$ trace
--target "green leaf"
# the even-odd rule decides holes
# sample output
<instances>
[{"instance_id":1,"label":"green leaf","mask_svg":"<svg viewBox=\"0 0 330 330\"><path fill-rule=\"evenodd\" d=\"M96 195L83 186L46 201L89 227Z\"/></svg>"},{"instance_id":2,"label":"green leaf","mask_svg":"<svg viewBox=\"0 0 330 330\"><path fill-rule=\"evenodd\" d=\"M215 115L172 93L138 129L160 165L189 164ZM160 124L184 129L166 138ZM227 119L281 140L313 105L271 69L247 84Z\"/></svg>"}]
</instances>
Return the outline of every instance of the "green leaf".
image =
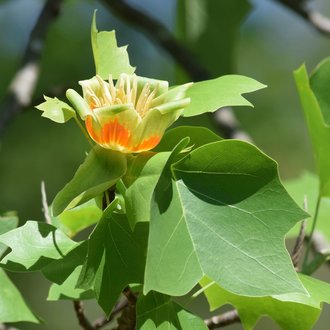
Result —
<instances>
[{"instance_id":1,"label":"green leaf","mask_svg":"<svg viewBox=\"0 0 330 330\"><path fill-rule=\"evenodd\" d=\"M251 78L238 75L227 75L214 79L195 83L186 91L186 97L190 97L191 99L190 105L185 109L183 115L187 117L198 115L208 112L213 112L224 106L253 106L250 102L243 97L242 94L256 91L266 87L266 86Z\"/></svg>"},{"instance_id":2,"label":"green leaf","mask_svg":"<svg viewBox=\"0 0 330 330\"><path fill-rule=\"evenodd\" d=\"M124 288L131 283L142 283L143 279L145 260L145 248L148 232L148 223L138 223L133 233L124 214L111 213L116 205L112 203L106 210L102 218L93 232L89 240L87 258L80 276L78 287L86 290L90 288L94 290L99 304L107 315L109 315L114 305Z\"/></svg>"},{"instance_id":3,"label":"green leaf","mask_svg":"<svg viewBox=\"0 0 330 330\"><path fill-rule=\"evenodd\" d=\"M64 231L68 236L72 237L81 231L90 226L96 223L101 217L103 213L98 204L100 204L95 199L91 199L85 203L78 206L72 209L62 212L59 216L52 220L56 226Z\"/></svg>"},{"instance_id":4,"label":"green leaf","mask_svg":"<svg viewBox=\"0 0 330 330\"><path fill-rule=\"evenodd\" d=\"M317 99L323 115L324 121L326 125L330 125L330 98L329 91L328 87L330 83L330 58L327 58L321 62L316 68L313 72L310 78L310 85Z\"/></svg>"},{"instance_id":5,"label":"green leaf","mask_svg":"<svg viewBox=\"0 0 330 330\"><path fill-rule=\"evenodd\" d=\"M156 152L170 151L176 146L178 142L187 137L190 139L188 147L191 146L195 149L203 145L221 140L222 138L210 130L204 127L190 126L180 126L169 130L164 135L160 143L155 149Z\"/></svg>"},{"instance_id":6,"label":"green leaf","mask_svg":"<svg viewBox=\"0 0 330 330\"><path fill-rule=\"evenodd\" d=\"M98 32L96 24L96 11L93 17L91 32L91 37L94 59L96 70L96 74L100 75L104 79L108 79L110 74L112 75L112 79L118 79L121 73L133 74L135 72L135 68L130 65L127 50L127 46L119 47L117 46L117 42L115 34L115 31L104 31Z\"/></svg>"},{"instance_id":7,"label":"green leaf","mask_svg":"<svg viewBox=\"0 0 330 330\"><path fill-rule=\"evenodd\" d=\"M0 241L11 248L11 252L2 259L0 265L5 268L14 271L29 271L40 270L55 259L61 259L76 243L68 238L65 234L51 225L34 221L27 221L24 226L12 230L0 235Z\"/></svg>"},{"instance_id":8,"label":"green leaf","mask_svg":"<svg viewBox=\"0 0 330 330\"><path fill-rule=\"evenodd\" d=\"M81 243L76 245L71 249L60 259L54 260L44 267L41 270L43 274L48 280L57 284L63 284L76 268L84 263L86 259L87 253L87 249L88 245L86 240Z\"/></svg>"},{"instance_id":9,"label":"green leaf","mask_svg":"<svg viewBox=\"0 0 330 330\"><path fill-rule=\"evenodd\" d=\"M66 103L62 101L55 97L56 98L52 98L45 96L44 95L45 102L41 103L40 105L36 106L37 109L43 111L42 117L48 118L55 122L60 123L64 123L71 119L72 118L76 117L76 114L74 109Z\"/></svg>"},{"instance_id":10,"label":"green leaf","mask_svg":"<svg viewBox=\"0 0 330 330\"><path fill-rule=\"evenodd\" d=\"M322 306L322 302L330 303L330 286L329 284L301 274L299 276L310 296L299 294L289 294L265 297L247 297L233 294L214 284L210 280L205 278L201 281L201 285L206 288L205 293L212 310L220 307L226 304L231 304L237 309L242 323L246 330L253 329L258 320L265 315L271 317L282 329L291 330L311 330L319 317Z\"/></svg>"},{"instance_id":11,"label":"green leaf","mask_svg":"<svg viewBox=\"0 0 330 330\"><path fill-rule=\"evenodd\" d=\"M178 181L169 183L166 190L156 188L152 205L144 291L146 293L152 290L171 295L181 295L187 293L205 275L226 289L239 294L253 296L260 296L290 292L305 292L292 266L290 257L284 246L284 235L300 220L307 216L293 201L282 186L278 177L277 164L254 146L241 141L229 141L223 140L199 148L193 151L185 158L172 167Z\"/></svg>"},{"instance_id":12,"label":"green leaf","mask_svg":"<svg viewBox=\"0 0 330 330\"><path fill-rule=\"evenodd\" d=\"M81 289L76 287L82 268L82 266L78 266L62 284L52 284L50 288L47 300L54 301L66 299L73 300L79 300L94 299L95 297L93 290L87 290Z\"/></svg>"},{"instance_id":13,"label":"green leaf","mask_svg":"<svg viewBox=\"0 0 330 330\"><path fill-rule=\"evenodd\" d=\"M144 165L143 162L138 162L143 166L136 166L137 168L136 172L130 172L131 177L135 174L136 178L126 191L125 196L125 202L127 214L131 227L134 228L135 224L139 222L148 222L150 219L150 210L152 195L163 171L168 171L169 167L173 162L181 151L186 147L189 141L189 137L186 137L176 144L172 152L160 152L151 157ZM144 157L143 155L136 157Z\"/></svg>"},{"instance_id":14,"label":"green leaf","mask_svg":"<svg viewBox=\"0 0 330 330\"><path fill-rule=\"evenodd\" d=\"M303 205L305 196L307 200L308 212L313 215L315 212L317 201L319 186L319 181L317 175L307 172L305 172L300 176L294 179L291 179L284 182L284 185L288 192L297 203L299 205ZM328 241L330 241L330 228L329 224L330 204L330 198L323 197L321 200L319 209L318 218L315 229L321 232ZM298 235L300 227L300 223L288 233L287 237L295 237ZM306 232L310 231L312 226L312 222L308 221L307 225Z\"/></svg>"},{"instance_id":15,"label":"green leaf","mask_svg":"<svg viewBox=\"0 0 330 330\"><path fill-rule=\"evenodd\" d=\"M5 233L17 227L18 223L18 217L14 215L3 215L5 216L0 216L0 236ZM7 246L1 243L0 244L0 258L6 250L7 248Z\"/></svg>"},{"instance_id":16,"label":"green leaf","mask_svg":"<svg viewBox=\"0 0 330 330\"><path fill-rule=\"evenodd\" d=\"M52 207L53 215L56 216L66 210L81 204L101 194L116 183L126 171L126 156L123 154L115 151L104 149L96 145L90 152L82 165L78 169L73 178L56 196L53 202Z\"/></svg>"},{"instance_id":17,"label":"green leaf","mask_svg":"<svg viewBox=\"0 0 330 330\"><path fill-rule=\"evenodd\" d=\"M20 293L14 285L10 280L4 271L5 270L0 269L0 323L6 323L26 321L27 322L39 323L38 318L34 315L26 304L23 298Z\"/></svg>"},{"instance_id":18,"label":"green leaf","mask_svg":"<svg viewBox=\"0 0 330 330\"><path fill-rule=\"evenodd\" d=\"M251 8L251 4L246 0L226 0L222 1L216 0L179 0L177 3L177 34L179 39L195 56L199 63L213 76L219 76L233 72L237 69L236 60L237 43L239 42L241 24ZM209 45L218 44L220 47L212 47L212 52Z\"/></svg>"},{"instance_id":19,"label":"green leaf","mask_svg":"<svg viewBox=\"0 0 330 330\"><path fill-rule=\"evenodd\" d=\"M314 151L317 169L320 180L319 194L323 197L330 197L330 155L327 151L330 147L330 127L325 122L324 117L317 98L316 97L311 88L307 72L305 65L302 65L299 69L294 72L296 83L308 128ZM314 73L314 77L319 77L318 73ZM326 102L324 98L321 101L323 105ZM322 70L323 66L320 66L317 71ZM317 85L315 82L315 87L319 86L319 81ZM323 92L320 90L318 95ZM325 69L327 72L327 67Z\"/></svg>"},{"instance_id":20,"label":"green leaf","mask_svg":"<svg viewBox=\"0 0 330 330\"><path fill-rule=\"evenodd\" d=\"M171 297L154 292L150 292L147 296L140 296L137 303L137 328L141 330L148 330L159 329L157 330L194 329L199 330L208 329L202 319L183 309L183 308L173 301Z\"/></svg>"}]
</instances>

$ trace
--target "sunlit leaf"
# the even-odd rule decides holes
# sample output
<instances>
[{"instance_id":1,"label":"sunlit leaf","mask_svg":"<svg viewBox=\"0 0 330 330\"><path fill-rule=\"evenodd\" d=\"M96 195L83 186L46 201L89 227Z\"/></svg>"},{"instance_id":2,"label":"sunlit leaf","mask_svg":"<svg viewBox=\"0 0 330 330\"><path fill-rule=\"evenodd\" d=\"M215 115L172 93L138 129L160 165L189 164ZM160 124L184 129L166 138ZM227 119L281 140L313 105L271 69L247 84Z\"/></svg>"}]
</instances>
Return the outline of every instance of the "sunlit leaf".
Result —
<instances>
[{"instance_id":1,"label":"sunlit leaf","mask_svg":"<svg viewBox=\"0 0 330 330\"><path fill-rule=\"evenodd\" d=\"M24 226L12 230L0 235L0 241L11 248L11 252L2 259L0 265L7 269L15 271L28 271L39 270L41 269L54 260L61 258L77 244L68 238L65 234L51 225L44 223L33 221L27 221Z\"/></svg>"},{"instance_id":2,"label":"sunlit leaf","mask_svg":"<svg viewBox=\"0 0 330 330\"><path fill-rule=\"evenodd\" d=\"M73 118L77 115L74 109L66 103L62 101L57 98L56 97L52 98L45 96L44 95L45 102L41 103L40 105L36 106L37 109L42 111L42 117L48 118L55 122L60 123L64 123Z\"/></svg>"},{"instance_id":3,"label":"sunlit leaf","mask_svg":"<svg viewBox=\"0 0 330 330\"><path fill-rule=\"evenodd\" d=\"M190 104L184 111L183 116L188 117L193 116L208 112L213 112L224 106L253 106L250 102L241 95L243 94L253 92L266 87L266 86L251 78L238 75L228 75L213 79L195 83L186 91L186 96L191 98Z\"/></svg>"},{"instance_id":4,"label":"sunlit leaf","mask_svg":"<svg viewBox=\"0 0 330 330\"><path fill-rule=\"evenodd\" d=\"M108 79L110 73L113 79L118 79L121 73L134 74L135 68L130 65L127 50L127 46L119 47L117 46L117 42L115 34L115 31L104 31L98 32L96 25L96 14L94 13L92 25L91 36L94 59L96 70L96 74L100 75L104 79Z\"/></svg>"},{"instance_id":5,"label":"sunlit leaf","mask_svg":"<svg viewBox=\"0 0 330 330\"><path fill-rule=\"evenodd\" d=\"M91 199L85 203L71 209L67 210L63 212L57 217L52 219L52 221L56 226L64 231L68 236L72 237L81 231L90 226L94 224L100 219L102 215L102 211L98 203L95 199Z\"/></svg>"},{"instance_id":6,"label":"sunlit leaf","mask_svg":"<svg viewBox=\"0 0 330 330\"><path fill-rule=\"evenodd\" d=\"M300 274L299 276L304 286L308 292L310 296L299 294L291 294L263 297L246 297L233 294L214 284L210 286L205 290L205 294L209 302L211 309L213 310L227 304L233 305L238 311L240 318L245 330L252 330L260 317L267 315L272 318L282 329L291 330L311 330L319 317L322 306L322 302L330 303L330 285L314 278L306 276ZM201 281L202 286L210 285L212 282L206 278Z\"/></svg>"}]
</instances>

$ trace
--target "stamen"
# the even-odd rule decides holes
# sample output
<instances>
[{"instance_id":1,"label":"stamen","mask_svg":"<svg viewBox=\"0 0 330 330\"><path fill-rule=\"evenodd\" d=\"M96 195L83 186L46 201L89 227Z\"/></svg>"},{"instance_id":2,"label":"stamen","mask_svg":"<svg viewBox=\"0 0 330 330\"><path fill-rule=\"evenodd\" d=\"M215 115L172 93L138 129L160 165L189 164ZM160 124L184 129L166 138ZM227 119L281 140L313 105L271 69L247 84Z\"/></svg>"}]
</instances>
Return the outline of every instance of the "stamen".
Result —
<instances>
[{"instance_id":1,"label":"stamen","mask_svg":"<svg viewBox=\"0 0 330 330\"><path fill-rule=\"evenodd\" d=\"M144 106L145 103L150 91L150 84L148 83L146 83L142 90L137 102L136 109L136 110L140 115L142 118L142 113Z\"/></svg>"},{"instance_id":2,"label":"stamen","mask_svg":"<svg viewBox=\"0 0 330 330\"><path fill-rule=\"evenodd\" d=\"M132 77L132 88L131 103L132 101L134 108L136 104L137 90L137 78L135 74Z\"/></svg>"}]
</instances>

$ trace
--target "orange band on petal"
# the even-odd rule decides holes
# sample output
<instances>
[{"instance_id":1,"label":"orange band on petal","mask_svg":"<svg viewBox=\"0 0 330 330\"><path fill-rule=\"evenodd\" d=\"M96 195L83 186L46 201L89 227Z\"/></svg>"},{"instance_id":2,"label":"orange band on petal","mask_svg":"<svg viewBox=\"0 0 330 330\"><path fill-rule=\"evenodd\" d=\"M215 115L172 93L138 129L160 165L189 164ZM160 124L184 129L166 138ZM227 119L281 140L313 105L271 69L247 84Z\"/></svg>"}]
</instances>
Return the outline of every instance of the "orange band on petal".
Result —
<instances>
[{"instance_id":1,"label":"orange band on petal","mask_svg":"<svg viewBox=\"0 0 330 330\"><path fill-rule=\"evenodd\" d=\"M102 142L105 144L112 145L117 145L125 147L129 147L130 142L131 138L131 132L125 127L118 122L118 118L116 118L112 121L111 121L103 126L101 134L102 138Z\"/></svg>"},{"instance_id":2,"label":"orange band on petal","mask_svg":"<svg viewBox=\"0 0 330 330\"><path fill-rule=\"evenodd\" d=\"M96 133L93 127L93 120L92 116L87 116L87 117L85 121L86 128L88 132L91 137L95 142L100 143L102 142L102 139L100 135Z\"/></svg>"},{"instance_id":3,"label":"orange band on petal","mask_svg":"<svg viewBox=\"0 0 330 330\"><path fill-rule=\"evenodd\" d=\"M153 148L159 143L161 138L159 136L155 135L147 139L145 139L137 146L132 149L132 150L136 152L145 151L149 150Z\"/></svg>"}]
</instances>

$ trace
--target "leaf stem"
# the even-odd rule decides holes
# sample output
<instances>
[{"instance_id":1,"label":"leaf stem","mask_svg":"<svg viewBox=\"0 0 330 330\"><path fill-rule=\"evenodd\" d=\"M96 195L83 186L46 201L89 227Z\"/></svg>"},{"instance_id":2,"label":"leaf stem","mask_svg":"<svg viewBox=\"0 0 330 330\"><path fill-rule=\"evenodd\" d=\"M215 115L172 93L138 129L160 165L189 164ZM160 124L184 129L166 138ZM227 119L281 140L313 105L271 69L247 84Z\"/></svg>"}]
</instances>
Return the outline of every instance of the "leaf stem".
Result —
<instances>
[{"instance_id":1,"label":"leaf stem","mask_svg":"<svg viewBox=\"0 0 330 330\"><path fill-rule=\"evenodd\" d=\"M318 216L320 207L321 199L321 197L319 193L318 197L315 211L313 219L312 228L309 236L308 239L306 250L303 263L302 272L303 273L305 273L306 269L307 269L309 253L311 249L312 243L312 237L315 230Z\"/></svg>"},{"instance_id":2,"label":"leaf stem","mask_svg":"<svg viewBox=\"0 0 330 330\"><path fill-rule=\"evenodd\" d=\"M91 147L95 147L94 146L93 142L83 126L77 117L76 115L74 118L76 123L83 133L87 140L91 146Z\"/></svg>"}]
</instances>

